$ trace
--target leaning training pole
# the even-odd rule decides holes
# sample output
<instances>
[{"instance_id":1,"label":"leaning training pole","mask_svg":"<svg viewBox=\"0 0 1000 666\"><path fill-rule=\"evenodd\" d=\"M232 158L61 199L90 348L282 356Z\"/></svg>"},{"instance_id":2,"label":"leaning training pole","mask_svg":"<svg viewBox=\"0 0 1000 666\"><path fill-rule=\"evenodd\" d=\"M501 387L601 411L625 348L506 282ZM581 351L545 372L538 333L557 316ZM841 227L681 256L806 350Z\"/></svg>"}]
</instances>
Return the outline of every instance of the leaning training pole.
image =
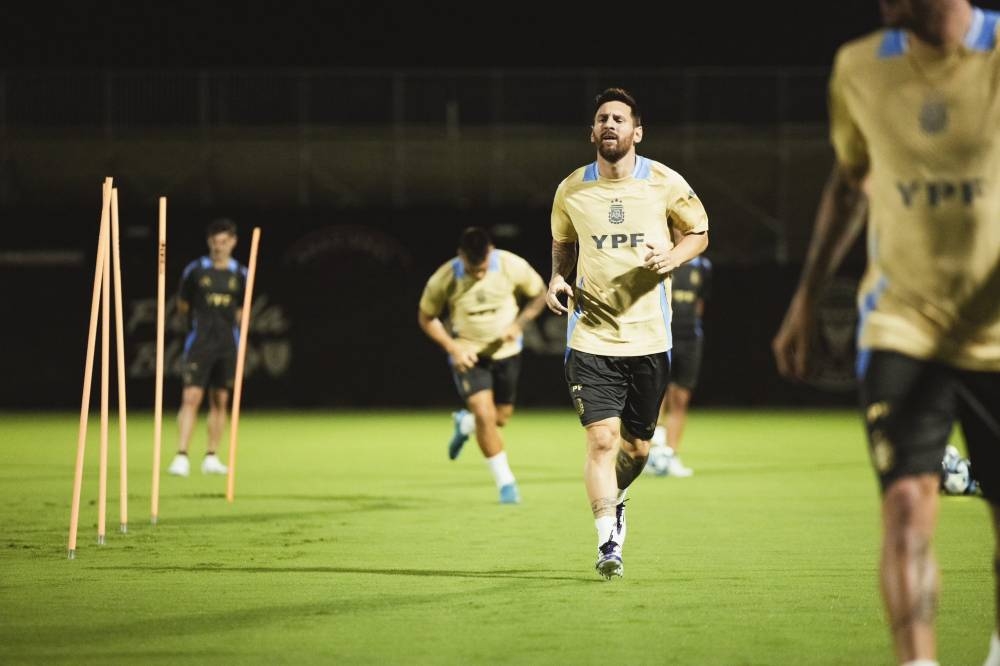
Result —
<instances>
[{"instance_id":1,"label":"leaning training pole","mask_svg":"<svg viewBox=\"0 0 1000 666\"><path fill-rule=\"evenodd\" d=\"M158 519L159 485L161 458L163 384L165 308L166 236L166 197L159 197L159 219L157 281L156 357L155 384L153 465L151 523L155 525Z\"/></svg>"},{"instance_id":2,"label":"leaning training pole","mask_svg":"<svg viewBox=\"0 0 1000 666\"><path fill-rule=\"evenodd\" d=\"M111 230L115 304L115 320L117 363L119 434L119 448L120 466L119 470L120 502L120 533L127 533L127 430L124 338L122 280L121 275L118 194L118 189L113 187L111 202Z\"/></svg>"},{"instance_id":3,"label":"leaning training pole","mask_svg":"<svg viewBox=\"0 0 1000 666\"><path fill-rule=\"evenodd\" d=\"M104 257L102 265L101 330L100 412L99 465L98 514L97 545L104 545L106 537L107 479L109 422L110 320L110 281L111 277L110 264L110 233L103 236L105 242Z\"/></svg>"},{"instance_id":4,"label":"leaning training pole","mask_svg":"<svg viewBox=\"0 0 1000 666\"><path fill-rule=\"evenodd\" d=\"M252 306L252 298L260 233L260 227L254 227L252 235L244 299L242 307L240 333L235 373L230 430L230 439L226 498L231 503L234 499L234 487L240 406L249 324Z\"/></svg>"},{"instance_id":5,"label":"leaning training pole","mask_svg":"<svg viewBox=\"0 0 1000 666\"><path fill-rule=\"evenodd\" d=\"M78 443L75 467L68 545L68 559L75 559L83 470L92 377L101 282L103 271L104 254L109 223L110 192L112 179L108 176L103 184L101 220L95 270L83 385L78 436Z\"/></svg>"}]
</instances>

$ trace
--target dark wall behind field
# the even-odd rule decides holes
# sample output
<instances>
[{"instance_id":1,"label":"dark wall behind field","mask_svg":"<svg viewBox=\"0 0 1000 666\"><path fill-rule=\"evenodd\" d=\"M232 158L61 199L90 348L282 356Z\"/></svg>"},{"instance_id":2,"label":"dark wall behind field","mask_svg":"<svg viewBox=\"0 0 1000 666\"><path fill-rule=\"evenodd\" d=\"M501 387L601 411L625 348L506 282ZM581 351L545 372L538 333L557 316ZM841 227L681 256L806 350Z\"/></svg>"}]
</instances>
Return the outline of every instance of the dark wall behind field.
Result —
<instances>
[{"instance_id":1,"label":"dark wall behind field","mask_svg":"<svg viewBox=\"0 0 1000 666\"><path fill-rule=\"evenodd\" d=\"M246 263L252 227L262 228L243 397L243 405L277 407L455 406L457 402L444 355L416 326L416 309L423 284L435 267L452 257L458 234L465 225L480 224L492 229L499 246L525 256L545 278L550 268L548 208L462 210L450 209L226 209L168 206L166 377L165 408L174 409L181 391L176 366L184 333L169 315L184 264L204 252L203 228L214 216L230 216L241 228L237 257ZM99 203L91 209L3 209L0 215L10 250L0 249L0 289L5 305L0 362L0 408L79 408L81 394L99 218ZM830 304L826 339L833 342L827 357L842 363L827 370L823 386L794 386L777 377L769 346L801 267L796 264L717 262L712 299L707 309L705 357L696 403L707 405L803 405L854 404L853 385L849 376L853 304L849 288ZM156 206L154 201L122 208L122 255L129 407L152 407L154 391L156 265ZM566 320L545 312L527 334L519 403L525 406L568 406L562 372ZM97 403L101 336L98 332L93 384ZM116 394L113 328L110 360L112 405ZM52 247L85 249L53 252Z\"/></svg>"}]
</instances>

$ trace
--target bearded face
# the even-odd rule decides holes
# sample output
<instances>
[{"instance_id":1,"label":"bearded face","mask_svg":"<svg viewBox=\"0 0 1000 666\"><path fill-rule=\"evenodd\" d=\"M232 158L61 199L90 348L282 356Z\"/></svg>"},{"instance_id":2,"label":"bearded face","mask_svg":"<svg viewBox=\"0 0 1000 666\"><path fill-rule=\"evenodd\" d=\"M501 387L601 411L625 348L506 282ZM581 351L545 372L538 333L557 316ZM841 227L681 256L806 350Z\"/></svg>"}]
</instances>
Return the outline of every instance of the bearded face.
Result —
<instances>
[{"instance_id":1,"label":"bearded face","mask_svg":"<svg viewBox=\"0 0 1000 666\"><path fill-rule=\"evenodd\" d=\"M611 163L616 163L631 152L635 143L641 140L641 127L637 128L634 124L630 108L622 102L612 101L602 105L597 111L592 129L591 142L595 144L601 157Z\"/></svg>"},{"instance_id":2,"label":"bearded face","mask_svg":"<svg viewBox=\"0 0 1000 666\"><path fill-rule=\"evenodd\" d=\"M616 163L624 157L629 152L633 145L633 133L629 132L623 135L617 133L611 130L605 130L598 136L595 129L594 136L594 140L598 147L599 154L606 160L611 163Z\"/></svg>"}]
</instances>

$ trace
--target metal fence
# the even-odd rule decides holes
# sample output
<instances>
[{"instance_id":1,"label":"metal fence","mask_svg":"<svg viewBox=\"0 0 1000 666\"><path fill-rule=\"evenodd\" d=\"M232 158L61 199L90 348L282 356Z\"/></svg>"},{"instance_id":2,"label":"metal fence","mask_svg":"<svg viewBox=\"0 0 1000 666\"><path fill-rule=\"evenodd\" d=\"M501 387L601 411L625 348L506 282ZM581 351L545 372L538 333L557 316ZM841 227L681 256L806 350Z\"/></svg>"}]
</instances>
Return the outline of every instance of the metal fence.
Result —
<instances>
[{"instance_id":1,"label":"metal fence","mask_svg":"<svg viewBox=\"0 0 1000 666\"><path fill-rule=\"evenodd\" d=\"M0 75L0 209L29 208L47 204L80 205L91 202L96 183L113 174L124 195L148 200L166 194L175 204L226 209L407 209L433 207L482 211L504 207L545 209L560 178L594 156L585 139L595 93L613 84L629 88L641 103L646 131L641 152L678 170L698 189L721 233L714 249L721 261L795 261L804 251L819 190L829 168L830 150L825 136L827 71L813 68L726 69L721 67L641 70L417 70L192 70L178 71L8 70Z\"/></svg>"},{"instance_id":2,"label":"metal fence","mask_svg":"<svg viewBox=\"0 0 1000 666\"><path fill-rule=\"evenodd\" d=\"M826 118L825 95L827 70L812 68L729 69L723 68L665 68L621 71L606 69L514 70L400 70L378 69L312 70L80 70L10 70L0 73L0 121L5 129L90 128L109 134L149 128L299 127L321 125L445 124L450 127L504 125L588 125L593 96L604 87L621 84L637 96L647 120L657 125L704 124L772 125L821 122Z\"/></svg>"}]
</instances>

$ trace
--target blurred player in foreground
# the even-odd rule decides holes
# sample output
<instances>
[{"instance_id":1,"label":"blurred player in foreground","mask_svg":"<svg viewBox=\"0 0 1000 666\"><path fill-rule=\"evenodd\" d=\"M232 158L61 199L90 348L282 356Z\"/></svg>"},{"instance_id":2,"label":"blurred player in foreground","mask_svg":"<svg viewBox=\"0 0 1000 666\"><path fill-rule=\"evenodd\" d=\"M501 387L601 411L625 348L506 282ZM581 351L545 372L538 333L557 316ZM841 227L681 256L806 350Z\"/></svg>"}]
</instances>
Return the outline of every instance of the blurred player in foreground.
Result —
<instances>
[{"instance_id":1,"label":"blurred player in foreground","mask_svg":"<svg viewBox=\"0 0 1000 666\"><path fill-rule=\"evenodd\" d=\"M1000 61L997 14L972 7L967 0L881 0L886 28L846 43L837 52L829 84L830 133L836 161L820 202L800 283L772 345L779 371L797 381L808 377L818 297L855 239L868 207L868 266L860 286L857 373L871 462L880 484L882 525L881 588L896 658L903 664L938 664L935 623L940 579L932 545L938 514L942 456L957 417L990 510L995 534L1000 534L1000 245ZM1000 644L994 627L986 665L1000 666Z\"/></svg>"}]
</instances>

